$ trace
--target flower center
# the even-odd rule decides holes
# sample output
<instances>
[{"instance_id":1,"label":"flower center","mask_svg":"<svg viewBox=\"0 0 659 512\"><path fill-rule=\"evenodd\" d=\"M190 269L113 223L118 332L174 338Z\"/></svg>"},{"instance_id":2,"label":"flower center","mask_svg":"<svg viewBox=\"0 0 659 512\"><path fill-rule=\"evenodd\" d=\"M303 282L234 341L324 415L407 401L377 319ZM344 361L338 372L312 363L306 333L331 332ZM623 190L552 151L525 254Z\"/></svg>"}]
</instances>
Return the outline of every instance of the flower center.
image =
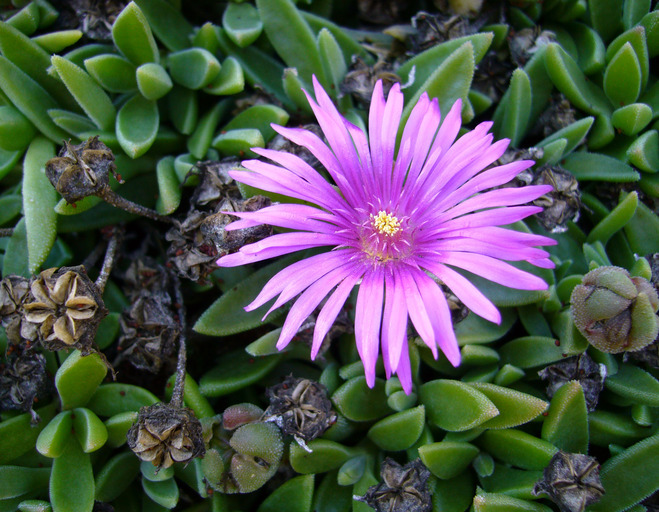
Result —
<instances>
[{"instance_id":1,"label":"flower center","mask_svg":"<svg viewBox=\"0 0 659 512\"><path fill-rule=\"evenodd\" d=\"M401 223L397 217L382 210L380 210L377 216L370 215L373 226L380 234L384 234L388 236L392 236L399 232Z\"/></svg>"}]
</instances>

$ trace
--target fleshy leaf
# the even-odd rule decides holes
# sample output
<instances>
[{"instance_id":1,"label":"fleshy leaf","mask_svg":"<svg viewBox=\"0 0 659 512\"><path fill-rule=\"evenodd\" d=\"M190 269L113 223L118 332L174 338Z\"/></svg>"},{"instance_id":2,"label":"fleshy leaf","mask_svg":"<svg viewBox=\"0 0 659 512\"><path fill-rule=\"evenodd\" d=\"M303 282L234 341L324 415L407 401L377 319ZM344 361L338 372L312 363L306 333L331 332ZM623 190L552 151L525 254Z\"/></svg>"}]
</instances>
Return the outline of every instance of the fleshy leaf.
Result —
<instances>
[{"instance_id":1,"label":"fleshy leaf","mask_svg":"<svg viewBox=\"0 0 659 512\"><path fill-rule=\"evenodd\" d=\"M84 453L76 439L71 436L61 456L55 459L53 463L50 484L50 501L54 512L88 511L92 509L94 502L95 485L90 456Z\"/></svg>"},{"instance_id":2,"label":"fleshy leaf","mask_svg":"<svg viewBox=\"0 0 659 512\"><path fill-rule=\"evenodd\" d=\"M239 93L243 91L245 87L245 78L243 69L238 60L232 56L228 56L223 62L219 73L213 81L204 88L204 92L215 95L231 95Z\"/></svg>"},{"instance_id":3,"label":"fleshy leaf","mask_svg":"<svg viewBox=\"0 0 659 512\"><path fill-rule=\"evenodd\" d=\"M98 354L94 353L84 357L79 351L75 350L63 363L58 370L55 376L55 385L57 389L64 409L70 409L86 405L107 373L107 367L105 363Z\"/></svg>"},{"instance_id":4,"label":"fleshy leaf","mask_svg":"<svg viewBox=\"0 0 659 512\"><path fill-rule=\"evenodd\" d=\"M321 473L339 468L342 465L349 459L356 455L355 450L342 445L336 442L322 439L317 439L307 444L312 451L308 452L302 448L296 443L291 443L290 448L289 460L292 468L298 473L305 474Z\"/></svg>"},{"instance_id":5,"label":"fleshy leaf","mask_svg":"<svg viewBox=\"0 0 659 512\"><path fill-rule=\"evenodd\" d=\"M577 381L571 381L566 383L557 390L553 396L542 427L542 438L565 452L587 454L589 437L588 432L588 416L583 389Z\"/></svg>"},{"instance_id":6,"label":"fleshy leaf","mask_svg":"<svg viewBox=\"0 0 659 512\"><path fill-rule=\"evenodd\" d=\"M523 69L516 69L512 75L509 88L504 95L499 104L493 118L495 123L493 128L497 139L504 138L509 138L511 147L517 147L520 141L526 132L530 116L530 112L532 100L531 89L531 84L528 76Z\"/></svg>"},{"instance_id":7,"label":"fleshy leaf","mask_svg":"<svg viewBox=\"0 0 659 512\"><path fill-rule=\"evenodd\" d=\"M314 493L314 475L301 475L293 478L287 481L280 486L265 499L258 508L256 512L277 512L283 510L290 512L311 512L312 500Z\"/></svg>"},{"instance_id":8,"label":"fleshy leaf","mask_svg":"<svg viewBox=\"0 0 659 512\"><path fill-rule=\"evenodd\" d=\"M562 166L569 171L580 181L597 181L620 182L638 181L640 175L630 167L617 159L599 153L579 152L575 152L570 155L562 162Z\"/></svg>"},{"instance_id":9,"label":"fleshy leaf","mask_svg":"<svg viewBox=\"0 0 659 512\"><path fill-rule=\"evenodd\" d=\"M135 2L130 2L121 12L117 17L112 27L112 37L115 44L121 53L130 61L137 66L150 62L159 62L159 54L158 49L149 25L146 18L141 10Z\"/></svg>"},{"instance_id":10,"label":"fleshy leaf","mask_svg":"<svg viewBox=\"0 0 659 512\"><path fill-rule=\"evenodd\" d=\"M193 27L175 6L175 3L164 0L134 0L138 7L139 6L156 36L170 51L178 51L186 48L190 46L190 36L193 31Z\"/></svg>"},{"instance_id":11,"label":"fleshy leaf","mask_svg":"<svg viewBox=\"0 0 659 512\"><path fill-rule=\"evenodd\" d=\"M544 412L548 406L547 402L539 399L531 395L508 388L485 382L472 382L471 386L486 395L499 411L498 415L479 425L481 428L504 429L520 425L528 422L535 418Z\"/></svg>"},{"instance_id":12,"label":"fleshy leaf","mask_svg":"<svg viewBox=\"0 0 659 512\"><path fill-rule=\"evenodd\" d=\"M372 421L382 417L391 412L386 402L386 397L384 387L384 380L376 378L374 387L369 389L364 376L359 376L351 379L338 388L332 396L332 401L340 413L348 419L352 421Z\"/></svg>"},{"instance_id":13,"label":"fleshy leaf","mask_svg":"<svg viewBox=\"0 0 659 512\"><path fill-rule=\"evenodd\" d=\"M106 462L96 475L95 488L95 500L105 502L112 502L129 486L139 473L140 461L132 452L123 452L116 455Z\"/></svg>"},{"instance_id":14,"label":"fleshy leaf","mask_svg":"<svg viewBox=\"0 0 659 512\"><path fill-rule=\"evenodd\" d=\"M367 435L377 446L386 451L400 451L405 450L412 446L418 439L422 432L425 425L425 407L423 405L393 414L379 421L370 428Z\"/></svg>"},{"instance_id":15,"label":"fleshy leaf","mask_svg":"<svg viewBox=\"0 0 659 512\"><path fill-rule=\"evenodd\" d=\"M558 449L550 443L520 430L512 429L486 430L475 442L496 458L515 467L530 470L543 470L549 462Z\"/></svg>"},{"instance_id":16,"label":"fleshy leaf","mask_svg":"<svg viewBox=\"0 0 659 512\"><path fill-rule=\"evenodd\" d=\"M221 67L219 62L215 56L206 50L201 48L192 48L169 54L167 61L167 65L173 81L184 87L195 90L200 89L210 84L219 74Z\"/></svg>"},{"instance_id":17,"label":"fleshy leaf","mask_svg":"<svg viewBox=\"0 0 659 512\"><path fill-rule=\"evenodd\" d=\"M121 56L112 54L102 54L85 59L84 64L88 72L102 87L108 91L118 93L122 93L135 91L137 87L136 77L135 76L136 66L128 60Z\"/></svg>"},{"instance_id":18,"label":"fleshy leaf","mask_svg":"<svg viewBox=\"0 0 659 512\"><path fill-rule=\"evenodd\" d=\"M466 442L443 441L438 443L427 444L419 448L419 456L426 467L437 477L444 480L454 478L463 472L477 455L480 450L475 446Z\"/></svg>"},{"instance_id":19,"label":"fleshy leaf","mask_svg":"<svg viewBox=\"0 0 659 512\"><path fill-rule=\"evenodd\" d=\"M106 442L108 438L108 432L106 427L100 419L91 410L84 408L77 408L72 411L73 427L75 435L85 453L89 453L100 449Z\"/></svg>"},{"instance_id":20,"label":"fleshy leaf","mask_svg":"<svg viewBox=\"0 0 659 512\"><path fill-rule=\"evenodd\" d=\"M60 413L52 419L40 433L36 441L36 450L41 454L50 458L56 458L62 455L70 439L74 439L71 432L72 426L72 415L71 411L66 411Z\"/></svg>"},{"instance_id":21,"label":"fleshy leaf","mask_svg":"<svg viewBox=\"0 0 659 512\"><path fill-rule=\"evenodd\" d=\"M171 79L164 68L160 64L154 63L147 63L138 67L136 71L137 86L141 94L148 100L157 100L166 95L172 89L173 84Z\"/></svg>"},{"instance_id":22,"label":"fleshy leaf","mask_svg":"<svg viewBox=\"0 0 659 512\"><path fill-rule=\"evenodd\" d=\"M638 58L630 42L626 42L612 58L605 70L603 86L607 96L615 106L622 106L635 102L639 95L641 90L641 82L642 78L641 69ZM620 77L626 77L622 81Z\"/></svg>"},{"instance_id":23,"label":"fleshy leaf","mask_svg":"<svg viewBox=\"0 0 659 512\"><path fill-rule=\"evenodd\" d=\"M152 405L158 402L158 398L146 389L136 386L128 384L111 383L102 385L97 389L87 404L87 407L100 416L108 417L127 412L137 411L142 407Z\"/></svg>"},{"instance_id":24,"label":"fleshy leaf","mask_svg":"<svg viewBox=\"0 0 659 512\"><path fill-rule=\"evenodd\" d=\"M248 3L229 3L223 14L222 23L224 29L228 37L238 46L243 48L253 43L260 35L263 29L263 24L256 8L252 5Z\"/></svg>"},{"instance_id":25,"label":"fleshy leaf","mask_svg":"<svg viewBox=\"0 0 659 512\"><path fill-rule=\"evenodd\" d=\"M148 100L140 95L136 95L123 105L118 114L116 120L116 135L123 150L132 158L136 158L147 152L155 140L158 131L159 121L159 114L156 102Z\"/></svg>"}]
</instances>

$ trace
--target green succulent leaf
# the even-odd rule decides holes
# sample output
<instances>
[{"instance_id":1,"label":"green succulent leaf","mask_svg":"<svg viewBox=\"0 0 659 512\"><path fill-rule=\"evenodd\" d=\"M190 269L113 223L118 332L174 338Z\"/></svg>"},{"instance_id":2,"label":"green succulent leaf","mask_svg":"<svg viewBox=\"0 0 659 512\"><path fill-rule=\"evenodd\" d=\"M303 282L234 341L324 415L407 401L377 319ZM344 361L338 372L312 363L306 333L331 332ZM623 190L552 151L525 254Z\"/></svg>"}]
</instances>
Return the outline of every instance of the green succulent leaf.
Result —
<instances>
[{"instance_id":1,"label":"green succulent leaf","mask_svg":"<svg viewBox=\"0 0 659 512\"><path fill-rule=\"evenodd\" d=\"M543 423L541 437L563 451L570 453L587 453L588 447L588 416L583 389L577 381L571 381L566 383L557 390L552 398L548 411Z\"/></svg>"},{"instance_id":2,"label":"green succulent leaf","mask_svg":"<svg viewBox=\"0 0 659 512\"><path fill-rule=\"evenodd\" d=\"M348 460L356 455L355 450L333 441L321 439L316 439L308 444L311 452L306 451L296 443L291 443L290 448L289 460L292 468L297 472L303 474L310 474L327 472L340 467Z\"/></svg>"},{"instance_id":3,"label":"green succulent leaf","mask_svg":"<svg viewBox=\"0 0 659 512\"><path fill-rule=\"evenodd\" d=\"M584 152L575 152L568 156L562 163L563 167L570 172L580 181L596 181L623 182L638 181L640 177L639 173L633 170L629 165L625 164L619 160L603 154Z\"/></svg>"},{"instance_id":4,"label":"green succulent leaf","mask_svg":"<svg viewBox=\"0 0 659 512\"><path fill-rule=\"evenodd\" d=\"M227 114L233 103L229 100L223 100L217 102L207 113L202 116L193 132L187 141L187 146L188 150L195 158L200 160L204 158L211 146L214 134L223 116ZM223 70L227 68L226 60L223 66Z\"/></svg>"},{"instance_id":5,"label":"green succulent leaf","mask_svg":"<svg viewBox=\"0 0 659 512\"><path fill-rule=\"evenodd\" d=\"M88 511L92 509L94 501L95 486L93 472L89 455L84 453L76 440L71 436L61 456L53 461L50 483L50 501L54 512Z\"/></svg>"},{"instance_id":6,"label":"green succulent leaf","mask_svg":"<svg viewBox=\"0 0 659 512\"><path fill-rule=\"evenodd\" d=\"M614 55L611 59L605 70L603 86L606 95L614 106L621 106L630 104L636 101L641 91L642 77L642 73L639 60L630 42L626 42ZM626 77L622 81L620 77Z\"/></svg>"},{"instance_id":7,"label":"green succulent leaf","mask_svg":"<svg viewBox=\"0 0 659 512\"><path fill-rule=\"evenodd\" d=\"M57 126L64 130L75 137L82 140L80 134L97 130L96 125L86 116L74 113L69 111L58 109L49 109L47 112L49 116Z\"/></svg>"},{"instance_id":8,"label":"green succulent leaf","mask_svg":"<svg viewBox=\"0 0 659 512\"><path fill-rule=\"evenodd\" d=\"M74 433L85 453L89 453L100 449L106 442L108 438L108 432L106 427L100 419L91 410L84 408L75 408L72 413Z\"/></svg>"},{"instance_id":9,"label":"green succulent leaf","mask_svg":"<svg viewBox=\"0 0 659 512\"><path fill-rule=\"evenodd\" d=\"M529 77L523 69L516 69L512 75L509 87L496 110L494 114L494 126L493 128L497 138L509 138L511 147L517 147L525 133L530 117L532 101L531 84Z\"/></svg>"},{"instance_id":10,"label":"green succulent leaf","mask_svg":"<svg viewBox=\"0 0 659 512\"><path fill-rule=\"evenodd\" d=\"M12 234L9 238L7 243L3 260L2 275L20 275L26 277L31 276L28 266L28 257L27 238L25 222L25 218L23 216L15 226Z\"/></svg>"},{"instance_id":11,"label":"green succulent leaf","mask_svg":"<svg viewBox=\"0 0 659 512\"><path fill-rule=\"evenodd\" d=\"M223 62L220 72L210 84L204 88L204 92L214 95L232 95L237 94L243 91L245 87L245 77L243 69L238 60L232 56L228 56Z\"/></svg>"},{"instance_id":12,"label":"green succulent leaf","mask_svg":"<svg viewBox=\"0 0 659 512\"><path fill-rule=\"evenodd\" d=\"M597 410L589 414L589 434L590 444L592 445L605 447L614 444L621 446L628 446L642 438L647 437L649 433L647 429L636 424L632 419L627 416L603 410Z\"/></svg>"},{"instance_id":13,"label":"green succulent leaf","mask_svg":"<svg viewBox=\"0 0 659 512\"><path fill-rule=\"evenodd\" d=\"M425 405L428 419L432 424L450 432L469 430L478 426L497 416L499 411L493 402L484 394L470 385L457 381L440 379L428 382L420 387L419 392L420 401Z\"/></svg>"},{"instance_id":14,"label":"green succulent leaf","mask_svg":"<svg viewBox=\"0 0 659 512\"><path fill-rule=\"evenodd\" d=\"M7 500L25 495L30 493L37 492L47 489L50 475L50 468L32 468L17 466L0 466L0 500Z\"/></svg>"},{"instance_id":15,"label":"green succulent leaf","mask_svg":"<svg viewBox=\"0 0 659 512\"><path fill-rule=\"evenodd\" d=\"M35 127L20 111L9 105L2 105L0 108L0 148L9 152L13 151L24 150L35 136L37 132Z\"/></svg>"},{"instance_id":16,"label":"green succulent leaf","mask_svg":"<svg viewBox=\"0 0 659 512\"><path fill-rule=\"evenodd\" d=\"M190 37L193 31L193 27L182 14L179 8L175 8L175 3L164 0L135 0L135 2L142 12L148 21L150 27L165 47L171 51L178 51L190 47Z\"/></svg>"},{"instance_id":17,"label":"green succulent leaf","mask_svg":"<svg viewBox=\"0 0 659 512\"><path fill-rule=\"evenodd\" d=\"M141 94L148 100L157 100L163 97L172 89L173 85L172 81L167 72L160 64L154 63L145 63L138 67L136 71L137 86Z\"/></svg>"},{"instance_id":18,"label":"green succulent leaf","mask_svg":"<svg viewBox=\"0 0 659 512\"><path fill-rule=\"evenodd\" d=\"M24 210L28 253L28 268L31 273L36 273L47 257L54 244L57 232L56 225L56 215L54 208L58 201L57 194L45 174L45 165L47 161L55 156L55 148L53 143L44 137L37 137L32 141L26 153L23 164L23 212Z\"/></svg>"},{"instance_id":19,"label":"green succulent leaf","mask_svg":"<svg viewBox=\"0 0 659 512\"><path fill-rule=\"evenodd\" d=\"M26 35L30 35L37 30L40 21L39 8L36 2L31 2L7 19L6 23L10 25Z\"/></svg>"},{"instance_id":20,"label":"green succulent leaf","mask_svg":"<svg viewBox=\"0 0 659 512\"><path fill-rule=\"evenodd\" d=\"M122 106L116 118L116 135L119 143L126 154L132 158L137 158L147 152L155 140L158 131L159 123L159 114L156 102L147 99L140 95L135 95Z\"/></svg>"},{"instance_id":21,"label":"green succulent leaf","mask_svg":"<svg viewBox=\"0 0 659 512\"><path fill-rule=\"evenodd\" d=\"M119 447L126 443L126 435L131 426L137 421L138 414L135 410L114 415L104 422L108 434L107 444L112 447Z\"/></svg>"},{"instance_id":22,"label":"green succulent leaf","mask_svg":"<svg viewBox=\"0 0 659 512\"><path fill-rule=\"evenodd\" d=\"M210 84L218 75L221 69L221 65L215 56L206 50L201 48L192 48L169 54L167 61L168 68L173 81L180 85L189 89L196 90L200 89Z\"/></svg>"},{"instance_id":23,"label":"green succulent leaf","mask_svg":"<svg viewBox=\"0 0 659 512\"><path fill-rule=\"evenodd\" d=\"M253 43L260 36L263 29L263 24L259 15L259 11L252 5L248 3L229 3L223 14L222 23L224 29L228 37L238 46L243 48Z\"/></svg>"},{"instance_id":24,"label":"green succulent leaf","mask_svg":"<svg viewBox=\"0 0 659 512\"><path fill-rule=\"evenodd\" d=\"M134 92L137 88L137 83L135 74L136 66L128 60L121 56L112 54L102 54L85 59L84 64L89 74L105 89L110 92L119 93Z\"/></svg>"},{"instance_id":25,"label":"green succulent leaf","mask_svg":"<svg viewBox=\"0 0 659 512\"><path fill-rule=\"evenodd\" d=\"M535 397L512 389L485 382L474 382L469 384L485 395L495 406L499 410L499 414L479 425L481 428L502 429L517 426L532 420L544 412L548 405L546 402Z\"/></svg>"},{"instance_id":26,"label":"green succulent leaf","mask_svg":"<svg viewBox=\"0 0 659 512\"><path fill-rule=\"evenodd\" d=\"M437 477L444 480L450 479L458 476L467 468L479 452L478 447L466 442L444 441L421 446L419 449L419 456L426 467Z\"/></svg>"},{"instance_id":27,"label":"green succulent leaf","mask_svg":"<svg viewBox=\"0 0 659 512\"><path fill-rule=\"evenodd\" d=\"M73 45L79 41L83 34L81 30L63 30L40 35L31 39L48 53L61 53L66 48Z\"/></svg>"},{"instance_id":28,"label":"green succulent leaf","mask_svg":"<svg viewBox=\"0 0 659 512\"><path fill-rule=\"evenodd\" d=\"M146 389L129 384L111 383L102 385L96 390L87 404L88 408L100 416L110 417L123 413L138 411L142 407L152 405L159 402L158 398Z\"/></svg>"},{"instance_id":29,"label":"green succulent leaf","mask_svg":"<svg viewBox=\"0 0 659 512\"><path fill-rule=\"evenodd\" d=\"M499 351L503 363L511 364L523 369L533 368L543 366L553 362L563 359L563 350L557 344L555 338L540 336L529 336L514 339L502 346Z\"/></svg>"},{"instance_id":30,"label":"green succulent leaf","mask_svg":"<svg viewBox=\"0 0 659 512\"><path fill-rule=\"evenodd\" d=\"M47 110L58 106L54 99L36 82L4 56L0 56L0 87L16 108L36 126L39 131L55 142L59 142L68 136L63 130L56 126L47 114Z\"/></svg>"},{"instance_id":31,"label":"green succulent leaf","mask_svg":"<svg viewBox=\"0 0 659 512\"><path fill-rule=\"evenodd\" d=\"M116 46L123 55L130 61L137 66L150 62L159 62L159 54L157 46L150 27L144 14L135 2L130 2L121 12L117 17L112 27L112 37Z\"/></svg>"},{"instance_id":32,"label":"green succulent leaf","mask_svg":"<svg viewBox=\"0 0 659 512\"><path fill-rule=\"evenodd\" d=\"M607 48L606 57L607 61L612 61L616 55L624 45L628 43L631 45L638 60L641 72L641 92L646 88L649 74L649 60L648 47L646 39L646 35L644 27L639 25L621 34L612 41Z\"/></svg>"},{"instance_id":33,"label":"green succulent leaf","mask_svg":"<svg viewBox=\"0 0 659 512\"><path fill-rule=\"evenodd\" d=\"M425 426L425 407L422 405L417 407L399 412L391 415L379 421L370 428L367 435L380 449L387 451L401 451L410 448L419 438Z\"/></svg>"},{"instance_id":34,"label":"green succulent leaf","mask_svg":"<svg viewBox=\"0 0 659 512\"><path fill-rule=\"evenodd\" d=\"M646 40L650 58L656 57L659 53L659 13L656 9L647 14L641 19L640 24L645 30Z\"/></svg>"},{"instance_id":35,"label":"green succulent leaf","mask_svg":"<svg viewBox=\"0 0 659 512\"><path fill-rule=\"evenodd\" d=\"M51 420L44 429L40 433L36 441L36 450L41 454L50 458L56 458L62 455L70 439L74 439L71 432L72 426L72 415L71 411L66 411L60 413Z\"/></svg>"},{"instance_id":36,"label":"green succulent leaf","mask_svg":"<svg viewBox=\"0 0 659 512\"><path fill-rule=\"evenodd\" d=\"M551 143L561 139L561 138L567 140L567 144L563 150L563 155L569 155L578 145L582 143L592 127L595 118L591 116L579 120L557 131L537 144L538 147L542 147L544 148Z\"/></svg>"},{"instance_id":37,"label":"green succulent leaf","mask_svg":"<svg viewBox=\"0 0 659 512\"><path fill-rule=\"evenodd\" d=\"M304 83L310 85L312 81L311 76L315 74L320 83L326 86L327 82L324 72L320 55L313 32L295 5L291 0L255 0L266 33L271 44L288 67L297 68L300 77Z\"/></svg>"},{"instance_id":38,"label":"green succulent leaf","mask_svg":"<svg viewBox=\"0 0 659 512\"><path fill-rule=\"evenodd\" d=\"M34 448L38 438L45 426L50 424L50 422L55 415L55 406L52 404L36 410L42 421L32 427L31 423L32 417L30 413L21 414L12 418L6 419L0 422L0 464L4 465L18 458Z\"/></svg>"},{"instance_id":39,"label":"green succulent leaf","mask_svg":"<svg viewBox=\"0 0 659 512\"><path fill-rule=\"evenodd\" d=\"M648 106L642 103L633 103L615 110L612 115L611 120L614 127L626 135L630 136L635 135L648 125L652 119L652 109Z\"/></svg>"},{"instance_id":40,"label":"green succulent leaf","mask_svg":"<svg viewBox=\"0 0 659 512\"><path fill-rule=\"evenodd\" d=\"M177 505L179 498L179 490L174 478L156 482L143 478L142 481L142 487L146 495L157 504L166 509L173 509Z\"/></svg>"},{"instance_id":41,"label":"green succulent leaf","mask_svg":"<svg viewBox=\"0 0 659 512\"><path fill-rule=\"evenodd\" d=\"M131 452L122 452L109 459L101 469L97 472L95 482L95 500L105 502L112 502L129 487L139 473L140 463L138 458Z\"/></svg>"},{"instance_id":42,"label":"green succulent leaf","mask_svg":"<svg viewBox=\"0 0 659 512\"><path fill-rule=\"evenodd\" d=\"M480 490L477 495L473 498L473 508L474 512L552 512L552 509L542 504L529 501L498 493L488 493Z\"/></svg>"},{"instance_id":43,"label":"green succulent leaf","mask_svg":"<svg viewBox=\"0 0 659 512\"><path fill-rule=\"evenodd\" d=\"M158 182L159 196L156 206L156 210L161 214L168 215L176 211L180 203L182 194L181 187L175 169L173 156L167 156L158 161L156 168L156 173Z\"/></svg>"},{"instance_id":44,"label":"green succulent leaf","mask_svg":"<svg viewBox=\"0 0 659 512\"><path fill-rule=\"evenodd\" d=\"M51 59L52 64L65 85L88 116L101 130L108 130L112 128L116 115L116 110L109 97L92 77L79 67L73 63L64 58L54 55Z\"/></svg>"},{"instance_id":45,"label":"green succulent leaf","mask_svg":"<svg viewBox=\"0 0 659 512\"><path fill-rule=\"evenodd\" d=\"M350 379L338 388L332 396L332 401L340 413L348 419L352 421L363 422L375 420L384 416L391 411L386 402L385 385L383 380L379 379L375 379L375 385L370 389L366 383L365 376L359 376Z\"/></svg>"},{"instance_id":46,"label":"green succulent leaf","mask_svg":"<svg viewBox=\"0 0 659 512\"><path fill-rule=\"evenodd\" d=\"M603 70L606 63L606 49L601 37L594 29L585 24L577 22L573 22L567 25L569 31L578 49L578 63L581 70L587 75L591 75L599 72Z\"/></svg>"},{"instance_id":47,"label":"green succulent leaf","mask_svg":"<svg viewBox=\"0 0 659 512\"><path fill-rule=\"evenodd\" d=\"M314 493L314 475L301 475L293 478L284 483L265 499L258 508L256 512L277 512L282 510L286 510L290 512L311 512L312 508L312 501Z\"/></svg>"},{"instance_id":48,"label":"green succulent leaf","mask_svg":"<svg viewBox=\"0 0 659 512\"><path fill-rule=\"evenodd\" d=\"M634 215L638 204L638 195L635 191L625 197L613 210L592 229L587 239L587 243L593 243L597 241L606 244L612 236L626 225Z\"/></svg>"},{"instance_id":49,"label":"green succulent leaf","mask_svg":"<svg viewBox=\"0 0 659 512\"><path fill-rule=\"evenodd\" d=\"M618 512L629 508L654 492L659 488L656 476L659 472L659 433L632 446L618 455L610 459L603 464L600 473L601 481L607 492L598 503L594 504L591 509L596 512Z\"/></svg>"},{"instance_id":50,"label":"green succulent leaf","mask_svg":"<svg viewBox=\"0 0 659 512\"><path fill-rule=\"evenodd\" d=\"M625 364L623 364L618 367L618 372L614 375L607 377L605 384L608 389L621 396L627 398L633 402L646 405L653 407L659 407L659 381L647 372L638 367Z\"/></svg>"},{"instance_id":51,"label":"green succulent leaf","mask_svg":"<svg viewBox=\"0 0 659 512\"><path fill-rule=\"evenodd\" d=\"M479 479L481 485L485 491L504 494L515 498L529 500L535 500L538 498L532 493L536 482L542 478L542 471L538 470L533 471L514 468L506 465L493 462L493 469L490 475L484 476Z\"/></svg>"},{"instance_id":52,"label":"green succulent leaf","mask_svg":"<svg viewBox=\"0 0 659 512\"><path fill-rule=\"evenodd\" d=\"M558 449L550 443L519 430L513 429L489 430L485 432L475 442L494 457L513 466L523 469L532 470L543 470L549 462Z\"/></svg>"},{"instance_id":53,"label":"green succulent leaf","mask_svg":"<svg viewBox=\"0 0 659 512\"><path fill-rule=\"evenodd\" d=\"M55 385L57 389L64 409L70 409L86 405L107 373L107 368L106 364L98 354L94 353L84 357L77 349L64 362L58 370L55 376Z\"/></svg>"},{"instance_id":54,"label":"green succulent leaf","mask_svg":"<svg viewBox=\"0 0 659 512\"><path fill-rule=\"evenodd\" d=\"M655 173L659 172L659 133L655 130L649 130L637 138L632 143L627 150L627 156L631 164L637 167L642 171Z\"/></svg>"},{"instance_id":55,"label":"green succulent leaf","mask_svg":"<svg viewBox=\"0 0 659 512\"><path fill-rule=\"evenodd\" d=\"M258 381L268 374L277 364L282 359L280 354L256 358L239 349L224 355L220 361L208 372L201 377L199 383L201 394L208 397L222 396L234 392Z\"/></svg>"},{"instance_id":56,"label":"green succulent leaf","mask_svg":"<svg viewBox=\"0 0 659 512\"><path fill-rule=\"evenodd\" d=\"M192 133L197 125L198 117L198 96L196 91L175 85L166 98L169 116L175 128L182 134L187 135Z\"/></svg>"}]
</instances>

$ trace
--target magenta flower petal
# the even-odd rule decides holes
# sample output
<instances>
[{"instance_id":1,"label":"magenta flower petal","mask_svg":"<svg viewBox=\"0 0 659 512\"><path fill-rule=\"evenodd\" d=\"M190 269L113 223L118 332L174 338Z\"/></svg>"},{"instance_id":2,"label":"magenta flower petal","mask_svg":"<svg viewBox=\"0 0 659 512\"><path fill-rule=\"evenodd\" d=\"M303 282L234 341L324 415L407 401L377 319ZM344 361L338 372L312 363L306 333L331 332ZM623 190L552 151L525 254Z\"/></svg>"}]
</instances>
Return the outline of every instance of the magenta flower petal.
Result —
<instances>
[{"instance_id":1,"label":"magenta flower petal","mask_svg":"<svg viewBox=\"0 0 659 512\"><path fill-rule=\"evenodd\" d=\"M538 248L557 243L548 237L499 227L519 221L542 210L527 204L552 190L546 185L488 190L505 184L534 163L527 160L491 167L507 148L508 140L494 141L487 121L460 136L462 104L458 100L442 121L437 101L422 94L401 130L404 98L399 85L394 85L385 100L381 81L376 84L371 101L368 134L342 116L315 77L313 95L306 95L328 143L312 133L299 128L273 127L278 133L310 151L326 169L331 182L294 154L255 148L255 153L271 161L249 160L242 163L247 170L232 170L231 177L248 185L308 202L312 205L276 204L256 212L241 212L227 229L232 230L266 224L290 230L249 245L218 260L220 267L242 265L309 248L331 249L296 262L276 274L246 309L253 310L275 299L271 311L293 300L277 345L281 349L291 341L306 318L319 307L310 356L315 359L326 336L354 288L358 287L355 309L355 338L369 387L375 384L376 365L381 349L386 376L397 374L406 393L412 393L413 379L406 333L410 322L436 358L440 349L452 365L460 364L460 351L452 324L450 311L440 284L446 284L467 307L490 322L500 323L502 317L492 302L456 269L462 269L502 285L527 290L547 289L544 280L505 261L526 261L539 268L554 268L548 252Z\"/></svg>"}]
</instances>

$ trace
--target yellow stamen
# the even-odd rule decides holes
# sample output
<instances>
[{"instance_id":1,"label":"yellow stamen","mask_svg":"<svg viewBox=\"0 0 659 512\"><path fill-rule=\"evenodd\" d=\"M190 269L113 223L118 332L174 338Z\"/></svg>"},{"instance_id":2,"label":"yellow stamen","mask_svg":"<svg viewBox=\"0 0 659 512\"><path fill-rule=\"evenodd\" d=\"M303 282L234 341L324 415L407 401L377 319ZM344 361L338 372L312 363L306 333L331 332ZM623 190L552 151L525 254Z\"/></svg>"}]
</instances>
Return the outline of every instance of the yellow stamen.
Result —
<instances>
[{"instance_id":1,"label":"yellow stamen","mask_svg":"<svg viewBox=\"0 0 659 512\"><path fill-rule=\"evenodd\" d=\"M371 215L373 226L377 229L379 233L389 235L387 236L392 236L397 233L400 229L400 222L396 216L389 214L382 210L379 211L377 216Z\"/></svg>"}]
</instances>

